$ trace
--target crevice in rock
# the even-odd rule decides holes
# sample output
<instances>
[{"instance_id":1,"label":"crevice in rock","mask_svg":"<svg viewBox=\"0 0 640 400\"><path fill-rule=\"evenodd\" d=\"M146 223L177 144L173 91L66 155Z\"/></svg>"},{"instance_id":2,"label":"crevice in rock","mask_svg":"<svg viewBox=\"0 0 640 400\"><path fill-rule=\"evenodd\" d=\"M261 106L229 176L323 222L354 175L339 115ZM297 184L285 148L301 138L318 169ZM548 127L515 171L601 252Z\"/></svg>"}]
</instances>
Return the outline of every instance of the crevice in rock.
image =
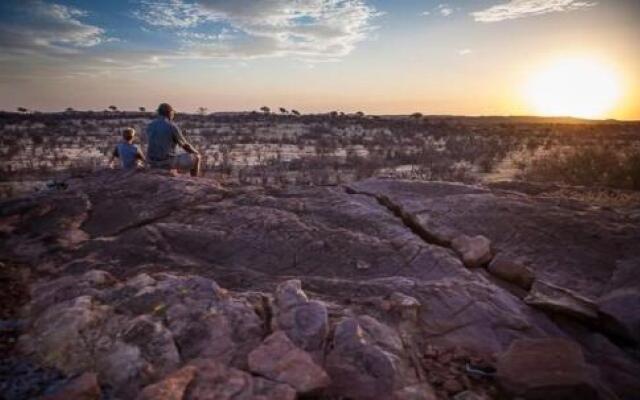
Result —
<instances>
[{"instance_id":1,"label":"crevice in rock","mask_svg":"<svg viewBox=\"0 0 640 400\"><path fill-rule=\"evenodd\" d=\"M436 237L417 222L414 216L404 211L401 206L397 205L392 201L387 196L358 191L350 187L346 186L344 188L346 193L352 195L362 195L370 197L374 199L382 206L386 208L395 216L402 221L402 223L427 244L434 245L453 251L454 254L458 255L452 248L449 242L445 241ZM558 325L557 319L565 319L584 327L590 331L598 333L605 337L618 347L624 350L628 353L628 348L634 348L634 343L611 332L600 314L596 320L587 320L558 311L547 310L541 307L537 307L527 304L528 306L545 314ZM509 290L505 288L510 283L488 273L487 273L482 275L489 279L495 285L507 291L524 303L524 298L529 291L524 291L524 293L514 293L513 289ZM448 333L449 332L435 334L439 335Z\"/></svg>"},{"instance_id":2,"label":"crevice in rock","mask_svg":"<svg viewBox=\"0 0 640 400\"><path fill-rule=\"evenodd\" d=\"M413 216L403 210L402 207L394 203L387 196L381 195L376 195L369 193L357 191L347 186L346 185L345 190L347 194L356 195L364 195L373 198L382 206L386 208L396 217L401 220L403 224L415 234L428 244L450 249L450 243L437 237L427 230L416 221Z\"/></svg>"}]
</instances>

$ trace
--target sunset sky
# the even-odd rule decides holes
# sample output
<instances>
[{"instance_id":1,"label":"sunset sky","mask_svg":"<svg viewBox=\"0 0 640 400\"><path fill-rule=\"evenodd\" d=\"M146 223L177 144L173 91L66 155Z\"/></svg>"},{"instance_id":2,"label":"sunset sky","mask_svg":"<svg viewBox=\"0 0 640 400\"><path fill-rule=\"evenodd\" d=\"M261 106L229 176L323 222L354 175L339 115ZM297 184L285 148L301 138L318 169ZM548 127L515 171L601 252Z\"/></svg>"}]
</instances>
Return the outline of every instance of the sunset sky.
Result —
<instances>
[{"instance_id":1,"label":"sunset sky","mask_svg":"<svg viewBox=\"0 0 640 400\"><path fill-rule=\"evenodd\" d=\"M102 110L113 104L122 109L153 108L161 101L171 102L179 111L193 112L201 105L212 111L254 110L262 106L294 108L302 112L359 111L375 114L405 114L417 111L427 114L494 115L570 115L597 118L640 119L640 0L470 0L466 1L352 0L132 0L96 1L1 0L0 5L0 109L13 110L20 106L43 111L55 111L67 108Z\"/></svg>"}]
</instances>

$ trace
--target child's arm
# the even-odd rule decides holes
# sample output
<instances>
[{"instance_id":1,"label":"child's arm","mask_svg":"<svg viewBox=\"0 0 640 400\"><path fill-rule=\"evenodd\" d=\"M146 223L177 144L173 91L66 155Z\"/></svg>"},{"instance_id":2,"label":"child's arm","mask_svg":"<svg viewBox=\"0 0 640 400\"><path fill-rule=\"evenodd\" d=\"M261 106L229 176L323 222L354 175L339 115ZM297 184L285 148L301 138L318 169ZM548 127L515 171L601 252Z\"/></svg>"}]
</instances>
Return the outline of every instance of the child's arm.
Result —
<instances>
[{"instance_id":1,"label":"child's arm","mask_svg":"<svg viewBox=\"0 0 640 400\"><path fill-rule=\"evenodd\" d=\"M109 166L110 168L114 168L115 164L115 159L118 158L119 158L118 149L119 148L115 147L112 153L112 155L109 161Z\"/></svg>"}]
</instances>

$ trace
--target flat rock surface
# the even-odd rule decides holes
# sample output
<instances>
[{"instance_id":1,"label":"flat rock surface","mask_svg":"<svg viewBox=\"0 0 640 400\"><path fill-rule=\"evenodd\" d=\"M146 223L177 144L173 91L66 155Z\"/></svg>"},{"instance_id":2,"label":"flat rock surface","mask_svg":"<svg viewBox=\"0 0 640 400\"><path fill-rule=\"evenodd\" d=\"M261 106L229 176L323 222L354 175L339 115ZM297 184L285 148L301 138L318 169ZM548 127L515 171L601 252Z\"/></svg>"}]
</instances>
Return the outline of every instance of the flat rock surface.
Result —
<instances>
[{"instance_id":1,"label":"flat rock surface","mask_svg":"<svg viewBox=\"0 0 640 400\"><path fill-rule=\"evenodd\" d=\"M386 399L448 399L465 392L484 398L496 398L498 389L488 380L474 381L464 369L473 360L464 356L434 360L424 352L433 345L446 350L443 354L475 354L490 364L516 341L558 337L578 347L605 392L623 396L640 391L640 366L637 360L637 316L623 305L637 303L640 224L618 212L558 198L451 183L370 179L344 187L295 187L285 188L223 187L206 178L171 177L159 173L106 171L68 181L68 188L0 203L0 259L29 266L29 303L20 309L21 328L16 351L30 361L70 378L85 373L95 373L102 392L124 399L165 396L188 400L212 392L221 399L236 388L247 398L285 398L309 391L320 398L370 399L383 392ZM488 255L470 270L450 242L462 235L488 238L492 257L511 260L528 273L523 283L509 271L487 273ZM251 367L249 354L276 353L307 366L303 371L285 364L262 362ZM264 339L279 331L276 344ZM543 282L555 290L539 291ZM225 387L225 378L238 385Z\"/></svg>"}]
</instances>

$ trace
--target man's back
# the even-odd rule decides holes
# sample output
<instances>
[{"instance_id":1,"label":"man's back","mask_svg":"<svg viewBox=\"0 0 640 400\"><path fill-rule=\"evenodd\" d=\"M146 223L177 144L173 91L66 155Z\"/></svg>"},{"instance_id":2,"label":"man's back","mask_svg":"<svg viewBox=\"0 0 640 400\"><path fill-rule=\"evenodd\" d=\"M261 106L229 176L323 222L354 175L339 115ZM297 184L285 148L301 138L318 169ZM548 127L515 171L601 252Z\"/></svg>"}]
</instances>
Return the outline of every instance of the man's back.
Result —
<instances>
[{"instance_id":1,"label":"man's back","mask_svg":"<svg viewBox=\"0 0 640 400\"><path fill-rule=\"evenodd\" d=\"M151 122L147 127L148 146L147 151L147 155L150 162L157 162L166 161L176 156L176 145L184 145L186 141L179 129L174 123L165 118L160 117Z\"/></svg>"}]
</instances>

